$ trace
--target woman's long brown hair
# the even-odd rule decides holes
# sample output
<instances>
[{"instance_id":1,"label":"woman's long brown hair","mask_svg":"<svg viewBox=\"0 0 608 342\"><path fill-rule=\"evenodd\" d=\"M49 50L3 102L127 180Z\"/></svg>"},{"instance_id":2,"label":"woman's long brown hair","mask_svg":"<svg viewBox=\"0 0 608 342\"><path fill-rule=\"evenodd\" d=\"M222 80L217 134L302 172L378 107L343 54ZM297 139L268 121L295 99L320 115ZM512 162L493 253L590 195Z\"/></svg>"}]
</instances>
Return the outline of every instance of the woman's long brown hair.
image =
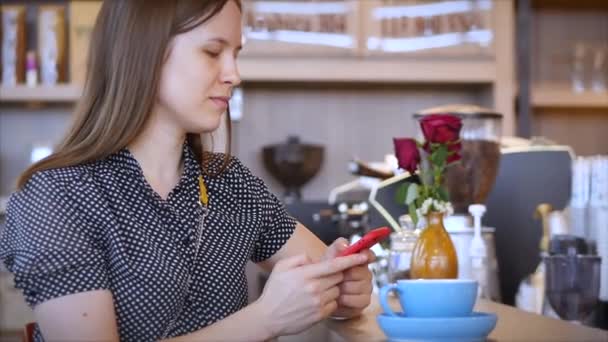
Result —
<instances>
[{"instance_id":1,"label":"woman's long brown hair","mask_svg":"<svg viewBox=\"0 0 608 342\"><path fill-rule=\"evenodd\" d=\"M208 20L219 12L228 1L235 1L240 8L240 0L127 0L104 0L94 26L87 61L87 73L82 97L76 105L71 127L53 154L31 166L21 174L17 182L19 190L38 171L71 166L97 161L127 146L141 133L150 116L158 92L161 70L170 40L175 35L189 31ZM202 139L199 134L187 134L187 139L204 171L206 161ZM225 169L230 159L231 124L228 111L226 117L227 131L226 154L220 172Z\"/></svg>"}]
</instances>

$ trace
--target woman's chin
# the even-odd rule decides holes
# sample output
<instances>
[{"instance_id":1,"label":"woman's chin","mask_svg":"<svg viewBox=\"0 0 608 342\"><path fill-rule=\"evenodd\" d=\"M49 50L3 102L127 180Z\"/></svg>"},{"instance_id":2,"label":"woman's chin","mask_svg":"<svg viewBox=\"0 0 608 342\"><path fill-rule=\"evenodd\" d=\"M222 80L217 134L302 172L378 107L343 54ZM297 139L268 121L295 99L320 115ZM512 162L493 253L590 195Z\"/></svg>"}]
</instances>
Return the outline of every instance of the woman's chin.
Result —
<instances>
[{"instance_id":1,"label":"woman's chin","mask_svg":"<svg viewBox=\"0 0 608 342\"><path fill-rule=\"evenodd\" d=\"M221 120L208 120L205 122L199 122L195 123L189 127L188 127L187 131L190 133L200 134L211 133L215 131L219 128L221 124Z\"/></svg>"}]
</instances>

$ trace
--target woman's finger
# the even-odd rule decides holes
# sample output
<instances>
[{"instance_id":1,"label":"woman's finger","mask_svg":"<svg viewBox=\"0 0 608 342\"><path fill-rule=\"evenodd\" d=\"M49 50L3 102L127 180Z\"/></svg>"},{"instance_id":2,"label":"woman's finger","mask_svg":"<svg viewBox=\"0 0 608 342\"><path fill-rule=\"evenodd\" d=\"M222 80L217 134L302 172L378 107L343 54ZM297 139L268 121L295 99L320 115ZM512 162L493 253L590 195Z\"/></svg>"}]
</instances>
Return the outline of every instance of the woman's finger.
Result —
<instances>
[{"instance_id":1,"label":"woman's finger","mask_svg":"<svg viewBox=\"0 0 608 342\"><path fill-rule=\"evenodd\" d=\"M323 306L328 303L332 301L336 301L340 296L340 292L339 287L335 286L331 288L330 288L323 292L321 296L321 302Z\"/></svg>"},{"instance_id":2,"label":"woman's finger","mask_svg":"<svg viewBox=\"0 0 608 342\"><path fill-rule=\"evenodd\" d=\"M325 276L344 271L353 267L367 263L367 256L358 254L348 256L339 257L329 260L322 261L314 264L306 265L301 267L305 277L310 278L316 278Z\"/></svg>"},{"instance_id":3,"label":"woman's finger","mask_svg":"<svg viewBox=\"0 0 608 342\"><path fill-rule=\"evenodd\" d=\"M371 282L363 280L361 281L346 281L341 283L339 287L340 289L340 293L344 295L345 294L370 294L373 288Z\"/></svg>"},{"instance_id":4,"label":"woman's finger","mask_svg":"<svg viewBox=\"0 0 608 342\"><path fill-rule=\"evenodd\" d=\"M370 303L371 299L369 294L361 295L350 295L346 294L344 295L340 295L337 301L340 306L358 309L363 309L367 307Z\"/></svg>"},{"instance_id":5,"label":"woman's finger","mask_svg":"<svg viewBox=\"0 0 608 342\"><path fill-rule=\"evenodd\" d=\"M319 290L325 290L335 286L344 281L344 276L342 272L339 273L336 273L319 279L318 282Z\"/></svg>"},{"instance_id":6,"label":"woman's finger","mask_svg":"<svg viewBox=\"0 0 608 342\"><path fill-rule=\"evenodd\" d=\"M371 281L372 277L371 271L370 271L366 265L361 265L363 266L357 266L347 270L344 273L344 281L355 281L364 280Z\"/></svg>"},{"instance_id":7,"label":"woman's finger","mask_svg":"<svg viewBox=\"0 0 608 342\"><path fill-rule=\"evenodd\" d=\"M324 305L322 309L320 310L318 319L321 320L326 318L330 316L335 312L338 307L338 304L336 300L333 300Z\"/></svg>"}]
</instances>

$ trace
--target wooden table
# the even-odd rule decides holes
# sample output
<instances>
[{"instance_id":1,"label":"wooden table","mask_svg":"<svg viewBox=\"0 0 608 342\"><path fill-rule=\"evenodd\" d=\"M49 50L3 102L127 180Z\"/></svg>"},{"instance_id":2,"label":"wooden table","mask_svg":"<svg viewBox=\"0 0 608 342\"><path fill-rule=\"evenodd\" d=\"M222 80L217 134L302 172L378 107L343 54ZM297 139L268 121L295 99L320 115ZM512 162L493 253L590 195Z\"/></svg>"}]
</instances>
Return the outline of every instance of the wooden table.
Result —
<instances>
[{"instance_id":1,"label":"wooden table","mask_svg":"<svg viewBox=\"0 0 608 342\"><path fill-rule=\"evenodd\" d=\"M608 342L608 331L578 325L564 321L530 313L505 305L479 299L474 311L497 313L498 318L497 325L490 335L488 341L524 341L578 342ZM279 342L327 341L332 342L354 341L359 342L369 342L388 341L376 322L376 317L382 310L375 300L365 311L361 317L345 321L339 321L327 320L298 335L278 338ZM396 301L393 297L391 305L397 308Z\"/></svg>"}]
</instances>

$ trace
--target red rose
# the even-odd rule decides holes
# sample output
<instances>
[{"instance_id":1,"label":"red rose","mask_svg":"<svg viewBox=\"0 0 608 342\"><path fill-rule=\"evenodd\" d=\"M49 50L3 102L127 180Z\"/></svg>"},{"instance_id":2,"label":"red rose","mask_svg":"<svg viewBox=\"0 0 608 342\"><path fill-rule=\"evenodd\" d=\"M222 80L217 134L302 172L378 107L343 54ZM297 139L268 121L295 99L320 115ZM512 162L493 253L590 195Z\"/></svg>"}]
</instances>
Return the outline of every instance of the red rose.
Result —
<instances>
[{"instance_id":1,"label":"red rose","mask_svg":"<svg viewBox=\"0 0 608 342\"><path fill-rule=\"evenodd\" d=\"M462 147L461 143L459 142L457 143L448 143L447 146L449 155L448 156L446 162L448 164L459 160L463 158L462 157L459 153ZM433 151L431 151L431 147L429 142L427 142L423 145L423 149L429 154Z\"/></svg>"},{"instance_id":2,"label":"red rose","mask_svg":"<svg viewBox=\"0 0 608 342\"><path fill-rule=\"evenodd\" d=\"M420 124L426 141L432 143L439 143L443 144L459 140L460 131L462 127L462 123L460 118L456 116L447 114L435 114L426 116L421 120Z\"/></svg>"},{"instance_id":3,"label":"red rose","mask_svg":"<svg viewBox=\"0 0 608 342\"><path fill-rule=\"evenodd\" d=\"M448 150L449 154L447 158L447 164L460 160L462 158L459 152L461 151L462 146L460 142L456 143L448 144Z\"/></svg>"},{"instance_id":4,"label":"red rose","mask_svg":"<svg viewBox=\"0 0 608 342\"><path fill-rule=\"evenodd\" d=\"M412 174L416 171L417 167L420 162L420 154L418 148L414 139L406 138L394 138L394 143L395 153L398 160L398 165Z\"/></svg>"}]
</instances>

